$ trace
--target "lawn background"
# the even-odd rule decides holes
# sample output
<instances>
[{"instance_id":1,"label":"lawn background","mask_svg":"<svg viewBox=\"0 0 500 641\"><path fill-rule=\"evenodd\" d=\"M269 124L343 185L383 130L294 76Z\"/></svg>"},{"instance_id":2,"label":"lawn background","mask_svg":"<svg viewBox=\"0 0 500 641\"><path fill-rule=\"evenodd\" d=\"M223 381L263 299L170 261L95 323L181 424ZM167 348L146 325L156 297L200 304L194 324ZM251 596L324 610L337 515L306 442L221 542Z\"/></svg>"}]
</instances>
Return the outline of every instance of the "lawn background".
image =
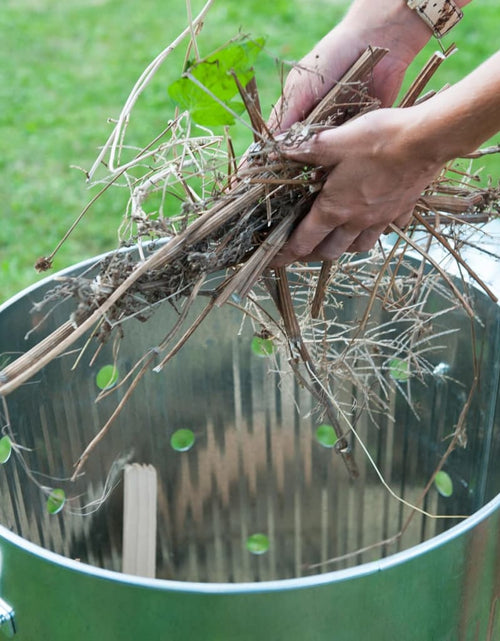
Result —
<instances>
[{"instance_id":1,"label":"lawn background","mask_svg":"<svg viewBox=\"0 0 500 641\"><path fill-rule=\"evenodd\" d=\"M37 257L49 253L92 195L85 184L83 173L70 167L75 165L88 169L112 129L107 119L116 117L133 84L149 61L184 28L187 19L183 0L38 0L2 0L0 19L0 253L0 302L39 278L32 266ZM280 93L280 66L275 59L298 60L342 15L349 2L330 0L300 1L216 0L200 40L202 53L208 53L241 30L254 36L265 35L268 55L262 56L256 68L264 111L268 111ZM447 82L455 82L496 50L500 25L500 5L497 0L477 0L465 8L466 18L446 39L446 45L455 40L460 51L445 63L430 85L437 89ZM126 202L126 191L113 190L98 202L57 256L53 268L59 269L116 246L116 230ZM183 47L162 69L138 105L137 115L131 126L131 142L141 146L162 129L174 111L166 93L166 85L180 73ZM407 77L411 78L437 46L435 40L421 53ZM500 160L488 160L484 174L500 179ZM245 129L235 134L241 149L249 142ZM193 0L194 11L203 5L197 0Z\"/></svg>"}]
</instances>

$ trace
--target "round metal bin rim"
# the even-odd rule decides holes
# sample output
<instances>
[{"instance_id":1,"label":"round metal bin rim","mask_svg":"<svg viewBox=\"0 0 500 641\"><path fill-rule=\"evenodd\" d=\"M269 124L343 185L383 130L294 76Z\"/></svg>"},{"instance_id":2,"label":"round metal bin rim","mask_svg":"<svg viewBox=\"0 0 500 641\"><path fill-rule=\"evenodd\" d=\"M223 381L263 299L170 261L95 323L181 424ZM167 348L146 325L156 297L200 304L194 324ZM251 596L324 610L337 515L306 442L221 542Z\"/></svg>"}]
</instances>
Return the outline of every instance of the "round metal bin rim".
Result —
<instances>
[{"instance_id":1,"label":"round metal bin rim","mask_svg":"<svg viewBox=\"0 0 500 641\"><path fill-rule=\"evenodd\" d=\"M257 593L284 591L315 587L354 579L389 570L438 549L470 532L481 523L500 509L500 493L484 506L460 523L424 542L375 562L371 562L346 569L306 577L268 581L241 583L211 583L189 582L161 579L147 579L96 567L68 558L43 548L0 526L0 537L8 541L28 554L34 555L46 562L59 565L61 568L102 579L150 589L201 594L226 594Z\"/></svg>"}]
</instances>

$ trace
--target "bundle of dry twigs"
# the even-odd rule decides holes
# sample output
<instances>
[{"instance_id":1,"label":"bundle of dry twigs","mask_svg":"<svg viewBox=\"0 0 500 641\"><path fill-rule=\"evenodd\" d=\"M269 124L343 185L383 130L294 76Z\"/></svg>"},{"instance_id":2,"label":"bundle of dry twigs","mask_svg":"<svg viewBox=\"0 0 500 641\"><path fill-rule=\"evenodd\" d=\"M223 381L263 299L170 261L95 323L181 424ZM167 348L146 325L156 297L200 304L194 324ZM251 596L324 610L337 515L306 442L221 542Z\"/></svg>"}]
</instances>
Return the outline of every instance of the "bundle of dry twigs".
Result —
<instances>
[{"instance_id":1,"label":"bundle of dry twigs","mask_svg":"<svg viewBox=\"0 0 500 641\"><path fill-rule=\"evenodd\" d=\"M205 131L195 137L188 114L179 114L152 143L128 163L116 164L129 115L137 96L166 54L161 54L132 93L112 135L89 175L90 180L108 150L107 168L110 173L102 192L122 177L128 182L132 194L122 230L123 245L137 246L139 258L120 250L102 262L98 276L62 280L39 306L61 297L75 297L75 310L67 322L31 350L8 365L0 374L0 396L4 398L88 332L104 342L115 328L131 317L147 320L158 302L184 300L178 321L159 342L154 354L147 357L133 376L127 394L131 393L147 367L159 372L188 339L214 307L228 302L242 307L271 336L281 335L294 373L311 392L338 434L337 448L353 478L358 473L350 451L351 423L331 390L331 381L339 372L356 382L368 406L383 408L384 378L378 375L393 354L404 354L418 373L426 368L421 328L430 320L424 304L429 288L447 289L451 306L461 305L472 318L471 303L428 250L431 242L438 242L493 299L494 295L461 258L459 248L464 242L456 230L487 221L500 211L500 190L496 187L476 189L464 175L450 177L450 166L425 192L416 207L411 225L406 230L391 228L398 238L389 249L379 249L371 258L347 257L338 263L292 269L293 282L308 290L303 311L299 314L286 269L268 270L268 265L285 242L297 221L307 213L325 177L315 168L306 168L284 158L261 113L255 81L243 88L234 77L250 119L255 141L239 169L236 160L222 149L229 139ZM387 51L370 47L302 124L289 130L285 144L310 135L319 128L335 127L358 114L379 107L369 93L370 72ZM343 347L332 355L331 326L326 328L323 308L340 291L367 297L365 317L335 331L344 337ZM397 345L374 332L369 316L375 303L392 311L408 328ZM210 274L223 271L226 275L211 293L204 310L182 336L178 335L192 303ZM177 216L148 213L144 204L151 195L166 195L175 188L184 201ZM410 88L401 106L414 104L434 70L446 56L436 54ZM274 302L282 320L272 321L263 314L253 289L260 282ZM405 267L412 274L409 287L401 277L406 251L417 253L433 268L431 276L423 268ZM76 464L77 475L91 450L111 424L115 414ZM38 261L40 269L51 265L51 256ZM144 240L162 241L145 248ZM143 167L140 179L131 170ZM424 231L426 241L422 243L417 234ZM221 171L221 163L227 163L227 172ZM381 386L373 386L373 377Z\"/></svg>"}]
</instances>

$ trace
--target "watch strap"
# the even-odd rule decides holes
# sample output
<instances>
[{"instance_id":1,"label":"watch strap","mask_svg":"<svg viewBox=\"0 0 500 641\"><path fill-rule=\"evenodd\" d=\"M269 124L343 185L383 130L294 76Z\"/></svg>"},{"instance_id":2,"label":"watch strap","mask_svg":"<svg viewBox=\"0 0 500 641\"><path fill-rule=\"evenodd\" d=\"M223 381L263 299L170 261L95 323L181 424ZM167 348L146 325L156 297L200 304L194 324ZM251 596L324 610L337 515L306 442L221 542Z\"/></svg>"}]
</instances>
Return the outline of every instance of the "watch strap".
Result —
<instances>
[{"instance_id":1,"label":"watch strap","mask_svg":"<svg viewBox=\"0 0 500 641\"><path fill-rule=\"evenodd\" d=\"M407 4L411 10L415 10L422 19L431 29L436 37L440 38L444 35L462 19L463 13L453 0L407 0Z\"/></svg>"}]
</instances>

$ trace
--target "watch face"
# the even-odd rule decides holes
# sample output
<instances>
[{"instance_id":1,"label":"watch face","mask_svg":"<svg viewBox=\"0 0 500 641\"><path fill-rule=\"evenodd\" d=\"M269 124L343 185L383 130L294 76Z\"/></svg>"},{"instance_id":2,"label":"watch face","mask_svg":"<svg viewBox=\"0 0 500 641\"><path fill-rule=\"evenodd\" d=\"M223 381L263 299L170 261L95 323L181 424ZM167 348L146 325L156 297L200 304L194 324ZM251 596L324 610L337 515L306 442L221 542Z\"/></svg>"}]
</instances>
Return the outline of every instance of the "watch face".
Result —
<instances>
[{"instance_id":1,"label":"watch face","mask_svg":"<svg viewBox=\"0 0 500 641\"><path fill-rule=\"evenodd\" d=\"M409 0L408 4L410 8L415 9L420 16L432 30L435 36L439 38L445 34L463 17L463 13L455 4L452 0L423 0L417 1L413 0Z\"/></svg>"}]
</instances>

